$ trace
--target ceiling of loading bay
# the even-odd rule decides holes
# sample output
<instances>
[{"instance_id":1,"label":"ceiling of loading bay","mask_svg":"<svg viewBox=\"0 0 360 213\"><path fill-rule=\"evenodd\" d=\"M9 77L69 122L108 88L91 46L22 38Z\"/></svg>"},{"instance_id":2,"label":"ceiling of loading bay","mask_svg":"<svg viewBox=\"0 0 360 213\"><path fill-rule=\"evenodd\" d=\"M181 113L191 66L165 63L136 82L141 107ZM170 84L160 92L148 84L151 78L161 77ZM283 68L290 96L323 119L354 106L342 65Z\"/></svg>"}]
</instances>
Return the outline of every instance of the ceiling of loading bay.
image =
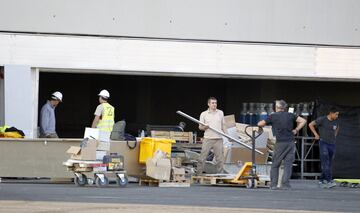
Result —
<instances>
[{"instance_id":1,"label":"ceiling of loading bay","mask_svg":"<svg viewBox=\"0 0 360 213\"><path fill-rule=\"evenodd\" d=\"M84 127L90 127L96 107L99 103L97 95L101 89L107 89L111 95L110 103L116 108L115 121L125 119L127 123L127 132L136 135L139 129L144 129L146 124L169 125L174 125L184 120L187 125L186 131L197 131L197 125L177 115L175 111L180 110L198 119L201 112L207 108L207 98L214 95L218 100L218 108L223 110L225 114L235 114L238 118L243 102L271 102L277 99L283 99L290 103L307 102L319 98L344 105L360 105L360 99L357 98L360 91L360 83L340 82L323 82L301 81L242 79L225 79L213 78L149 76L127 75L91 74L41 72L39 79L39 110L53 91L60 91L64 94L63 102L56 108L57 128L60 137L83 137Z\"/></svg>"}]
</instances>

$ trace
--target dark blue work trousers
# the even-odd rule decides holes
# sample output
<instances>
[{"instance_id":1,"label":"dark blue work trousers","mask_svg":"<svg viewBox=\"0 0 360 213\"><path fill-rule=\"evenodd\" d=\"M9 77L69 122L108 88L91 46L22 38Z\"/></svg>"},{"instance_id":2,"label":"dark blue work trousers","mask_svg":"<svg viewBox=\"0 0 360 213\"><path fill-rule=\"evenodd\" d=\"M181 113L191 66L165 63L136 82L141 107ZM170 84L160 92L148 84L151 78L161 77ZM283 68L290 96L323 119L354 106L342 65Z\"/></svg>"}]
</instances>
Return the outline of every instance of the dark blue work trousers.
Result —
<instances>
[{"instance_id":1,"label":"dark blue work trousers","mask_svg":"<svg viewBox=\"0 0 360 213\"><path fill-rule=\"evenodd\" d=\"M335 144L331 144L327 143L321 139L320 138L319 143L320 156L322 175L321 173L320 180L322 181L326 180L328 182L332 181L332 162L335 156Z\"/></svg>"}]
</instances>

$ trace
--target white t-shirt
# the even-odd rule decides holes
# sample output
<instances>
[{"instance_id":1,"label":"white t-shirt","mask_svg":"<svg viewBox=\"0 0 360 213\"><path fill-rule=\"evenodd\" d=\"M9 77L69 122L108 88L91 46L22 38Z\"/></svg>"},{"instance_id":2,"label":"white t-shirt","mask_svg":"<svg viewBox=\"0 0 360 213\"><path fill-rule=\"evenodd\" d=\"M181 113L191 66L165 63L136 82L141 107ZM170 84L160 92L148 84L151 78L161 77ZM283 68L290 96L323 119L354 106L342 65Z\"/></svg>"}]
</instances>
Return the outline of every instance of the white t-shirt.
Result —
<instances>
[{"instance_id":1,"label":"white t-shirt","mask_svg":"<svg viewBox=\"0 0 360 213\"><path fill-rule=\"evenodd\" d=\"M104 109L103 105L101 104L99 104L96 109L94 115L99 116L101 116Z\"/></svg>"},{"instance_id":2,"label":"white t-shirt","mask_svg":"<svg viewBox=\"0 0 360 213\"><path fill-rule=\"evenodd\" d=\"M210 126L211 127L220 131L224 131L223 130L225 126L224 115L223 111L217 109L215 112L210 112L212 111L207 110L201 113L200 117L200 121ZM209 129L207 129L204 134L204 138L209 139L220 139L223 137L222 136L215 132Z\"/></svg>"}]
</instances>

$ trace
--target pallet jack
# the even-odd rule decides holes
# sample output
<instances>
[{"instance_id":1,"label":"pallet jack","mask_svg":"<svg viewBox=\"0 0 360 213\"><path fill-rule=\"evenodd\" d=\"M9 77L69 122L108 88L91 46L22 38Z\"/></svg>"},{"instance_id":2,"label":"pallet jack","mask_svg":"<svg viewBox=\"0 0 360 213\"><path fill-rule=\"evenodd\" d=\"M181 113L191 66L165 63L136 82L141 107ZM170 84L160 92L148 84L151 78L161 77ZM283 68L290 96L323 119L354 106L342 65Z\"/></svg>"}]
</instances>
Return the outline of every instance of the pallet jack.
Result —
<instances>
[{"instance_id":1,"label":"pallet jack","mask_svg":"<svg viewBox=\"0 0 360 213\"><path fill-rule=\"evenodd\" d=\"M256 188L259 178L256 172L255 153L264 154L264 153L256 149L255 148L255 141L263 132L263 128L256 126L247 126L245 129L245 133L250 137L252 142L252 147L237 138L231 136L226 134L219 130L209 126L209 129L247 148L252 151L252 162L246 162L242 167L235 177L232 175L223 174L219 175L197 176L192 177L192 181L205 182L209 182L213 185L220 182L227 184L238 184L245 185L249 188ZM207 125L192 117L181 111L177 111L176 113L194 122L203 125ZM251 135L247 130L251 127L252 131ZM256 131L258 134L256 135Z\"/></svg>"},{"instance_id":2,"label":"pallet jack","mask_svg":"<svg viewBox=\"0 0 360 213\"><path fill-rule=\"evenodd\" d=\"M263 133L263 129L261 127L253 126L247 126L245 129L245 133L250 137L252 144L252 162L245 162L236 175L226 174L210 174L203 176L196 176L192 177L192 180L201 184L220 185L244 186L248 188L257 188L259 184L260 180L257 171L257 166L255 158L255 143L257 138ZM248 132L251 128L251 133Z\"/></svg>"},{"instance_id":3,"label":"pallet jack","mask_svg":"<svg viewBox=\"0 0 360 213\"><path fill-rule=\"evenodd\" d=\"M247 188L257 188L259 180L259 178L256 171L255 148L256 139L263 133L263 131L262 127L252 126L246 126L245 131L246 135L249 136L252 142L252 161L250 162L245 162L245 163L235 177L235 178L230 181L230 183L233 183L246 185ZM247 130L251 128L251 135ZM256 136L256 132L258 133Z\"/></svg>"}]
</instances>

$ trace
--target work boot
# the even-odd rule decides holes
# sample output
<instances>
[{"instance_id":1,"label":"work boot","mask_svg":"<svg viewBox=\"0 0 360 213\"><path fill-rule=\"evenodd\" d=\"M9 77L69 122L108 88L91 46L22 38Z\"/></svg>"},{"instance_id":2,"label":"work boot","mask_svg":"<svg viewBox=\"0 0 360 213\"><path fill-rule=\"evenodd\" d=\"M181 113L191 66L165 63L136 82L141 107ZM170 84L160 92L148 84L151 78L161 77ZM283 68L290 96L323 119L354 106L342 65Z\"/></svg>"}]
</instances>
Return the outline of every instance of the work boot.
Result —
<instances>
[{"instance_id":1,"label":"work boot","mask_svg":"<svg viewBox=\"0 0 360 213\"><path fill-rule=\"evenodd\" d=\"M328 182L325 180L324 180L320 182L319 183L320 188L324 188L322 189L328 188Z\"/></svg>"},{"instance_id":2,"label":"work boot","mask_svg":"<svg viewBox=\"0 0 360 213\"><path fill-rule=\"evenodd\" d=\"M290 190L291 189L291 185L287 184L289 185L282 185L280 189L283 190Z\"/></svg>"},{"instance_id":3,"label":"work boot","mask_svg":"<svg viewBox=\"0 0 360 213\"><path fill-rule=\"evenodd\" d=\"M279 190L280 188L276 186L270 186L270 188L268 189L273 190Z\"/></svg>"},{"instance_id":4,"label":"work boot","mask_svg":"<svg viewBox=\"0 0 360 213\"><path fill-rule=\"evenodd\" d=\"M333 180L327 183L327 188L332 188L336 186L336 184Z\"/></svg>"}]
</instances>

